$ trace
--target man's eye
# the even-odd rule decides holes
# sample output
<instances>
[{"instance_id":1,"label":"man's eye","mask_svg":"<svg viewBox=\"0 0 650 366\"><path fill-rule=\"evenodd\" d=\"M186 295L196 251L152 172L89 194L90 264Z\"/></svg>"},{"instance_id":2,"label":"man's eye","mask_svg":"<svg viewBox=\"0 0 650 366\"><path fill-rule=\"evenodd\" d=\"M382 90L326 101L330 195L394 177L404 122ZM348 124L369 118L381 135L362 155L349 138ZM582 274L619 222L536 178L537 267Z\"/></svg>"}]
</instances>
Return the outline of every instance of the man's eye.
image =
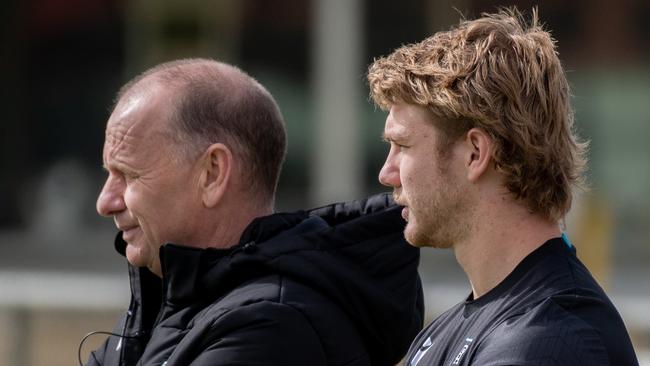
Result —
<instances>
[{"instance_id":1,"label":"man's eye","mask_svg":"<svg viewBox=\"0 0 650 366\"><path fill-rule=\"evenodd\" d=\"M126 173L125 172L124 177L127 182L130 182L136 180L138 177L138 175L133 173Z\"/></svg>"}]
</instances>

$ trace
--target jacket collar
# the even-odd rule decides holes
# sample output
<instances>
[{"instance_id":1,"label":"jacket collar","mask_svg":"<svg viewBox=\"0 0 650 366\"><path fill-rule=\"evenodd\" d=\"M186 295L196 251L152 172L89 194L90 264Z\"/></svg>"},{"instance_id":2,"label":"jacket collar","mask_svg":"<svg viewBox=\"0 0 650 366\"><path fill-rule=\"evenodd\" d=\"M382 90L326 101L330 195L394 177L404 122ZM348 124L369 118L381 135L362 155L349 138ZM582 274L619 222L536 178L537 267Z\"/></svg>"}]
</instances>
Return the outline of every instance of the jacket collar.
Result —
<instances>
[{"instance_id":1,"label":"jacket collar","mask_svg":"<svg viewBox=\"0 0 650 366\"><path fill-rule=\"evenodd\" d=\"M163 276L162 285L165 301L172 305L185 305L201 301L200 297L206 294L203 278L207 272L218 266L225 272L229 271L230 264L222 263L224 258L230 258L237 253L248 250L247 244L255 245L267 241L296 226L307 217L307 213L301 211L294 213L279 213L256 218L248 225L242 234L239 242L228 249L217 249L213 248L203 249L169 243L162 245L159 250L159 254L161 262L161 269ZM114 244L116 251L124 257L127 244L122 237L122 232L118 232ZM143 268L139 269L131 268L131 274L147 270Z\"/></svg>"},{"instance_id":2,"label":"jacket collar","mask_svg":"<svg viewBox=\"0 0 650 366\"><path fill-rule=\"evenodd\" d=\"M307 217L307 215L303 210L295 213L278 213L267 216L255 218L247 227L242 234L238 245L244 245L251 242L261 243L273 238L281 232L294 227Z\"/></svg>"}]
</instances>

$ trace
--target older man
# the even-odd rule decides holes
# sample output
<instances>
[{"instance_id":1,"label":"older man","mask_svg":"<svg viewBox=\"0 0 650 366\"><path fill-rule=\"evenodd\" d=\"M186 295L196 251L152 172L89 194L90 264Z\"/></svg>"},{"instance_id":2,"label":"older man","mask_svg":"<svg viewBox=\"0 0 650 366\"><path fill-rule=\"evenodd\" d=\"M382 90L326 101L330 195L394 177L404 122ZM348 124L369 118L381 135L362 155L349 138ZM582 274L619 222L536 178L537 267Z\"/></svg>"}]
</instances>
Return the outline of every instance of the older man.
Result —
<instances>
[{"instance_id":1,"label":"older man","mask_svg":"<svg viewBox=\"0 0 650 366\"><path fill-rule=\"evenodd\" d=\"M396 201L404 206L401 214L408 221L404 236L413 245L453 249L459 263L468 276L472 291L468 298L437 318L415 340L407 357L409 366L436 365L634 365L637 361L623 322L606 295L575 255L574 248L562 234L560 223L571 206L572 185L580 183L585 162L585 145L574 135L569 89L552 37L540 26L534 11L532 23L527 24L513 8L464 22L450 31L438 33L422 42L402 47L387 57L377 60L370 68L368 76L372 95L377 104L389 111L384 132L391 149L378 178L382 183L393 188Z\"/></svg>"},{"instance_id":2,"label":"older man","mask_svg":"<svg viewBox=\"0 0 650 366\"><path fill-rule=\"evenodd\" d=\"M115 246L130 262L130 280L133 296L130 307L107 342L90 356L88 365L392 365L401 358L422 325L422 299L417 272L418 252L401 241L402 224L398 209L384 196L292 214L273 214L275 188L285 152L285 133L282 117L273 98L260 84L235 67L206 59L173 61L153 68L127 84L118 94L118 101L107 123L103 160L108 177L96 203L99 214L113 218L119 231Z\"/></svg>"}]
</instances>

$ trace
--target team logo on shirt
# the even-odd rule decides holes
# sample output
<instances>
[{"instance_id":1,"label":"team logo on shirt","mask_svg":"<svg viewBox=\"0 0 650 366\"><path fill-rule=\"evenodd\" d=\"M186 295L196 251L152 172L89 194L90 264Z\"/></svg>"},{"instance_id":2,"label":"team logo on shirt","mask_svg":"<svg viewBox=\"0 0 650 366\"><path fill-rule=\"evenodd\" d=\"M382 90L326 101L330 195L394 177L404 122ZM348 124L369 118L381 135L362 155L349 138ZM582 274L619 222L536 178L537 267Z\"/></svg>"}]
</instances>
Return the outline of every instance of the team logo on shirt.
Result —
<instances>
[{"instance_id":1,"label":"team logo on shirt","mask_svg":"<svg viewBox=\"0 0 650 366\"><path fill-rule=\"evenodd\" d=\"M433 344L430 337L428 337L425 341L420 347L415 355L411 360L409 364L411 366L416 366Z\"/></svg>"},{"instance_id":2,"label":"team logo on shirt","mask_svg":"<svg viewBox=\"0 0 650 366\"><path fill-rule=\"evenodd\" d=\"M466 338L464 344L462 348L452 363L452 365L459 365L461 360L467 351L470 345L473 341L473 338Z\"/></svg>"}]
</instances>

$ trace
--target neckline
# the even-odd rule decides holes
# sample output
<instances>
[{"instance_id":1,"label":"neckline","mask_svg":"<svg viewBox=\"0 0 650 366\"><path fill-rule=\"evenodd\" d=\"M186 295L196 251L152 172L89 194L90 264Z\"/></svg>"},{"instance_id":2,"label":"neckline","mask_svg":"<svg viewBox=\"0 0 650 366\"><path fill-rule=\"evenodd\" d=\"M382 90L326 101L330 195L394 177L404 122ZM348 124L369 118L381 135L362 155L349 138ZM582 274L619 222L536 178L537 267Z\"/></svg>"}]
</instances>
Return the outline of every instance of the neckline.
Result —
<instances>
[{"instance_id":1,"label":"neckline","mask_svg":"<svg viewBox=\"0 0 650 366\"><path fill-rule=\"evenodd\" d=\"M575 247L569 247L566 241L561 236L550 239L527 255L501 282L485 294L477 299L473 299L472 292L468 295L463 304L464 311L463 312L465 317L469 317L474 313L511 290L514 285L530 271L541 261L550 254L554 253L559 254L563 254L574 253Z\"/></svg>"}]
</instances>

